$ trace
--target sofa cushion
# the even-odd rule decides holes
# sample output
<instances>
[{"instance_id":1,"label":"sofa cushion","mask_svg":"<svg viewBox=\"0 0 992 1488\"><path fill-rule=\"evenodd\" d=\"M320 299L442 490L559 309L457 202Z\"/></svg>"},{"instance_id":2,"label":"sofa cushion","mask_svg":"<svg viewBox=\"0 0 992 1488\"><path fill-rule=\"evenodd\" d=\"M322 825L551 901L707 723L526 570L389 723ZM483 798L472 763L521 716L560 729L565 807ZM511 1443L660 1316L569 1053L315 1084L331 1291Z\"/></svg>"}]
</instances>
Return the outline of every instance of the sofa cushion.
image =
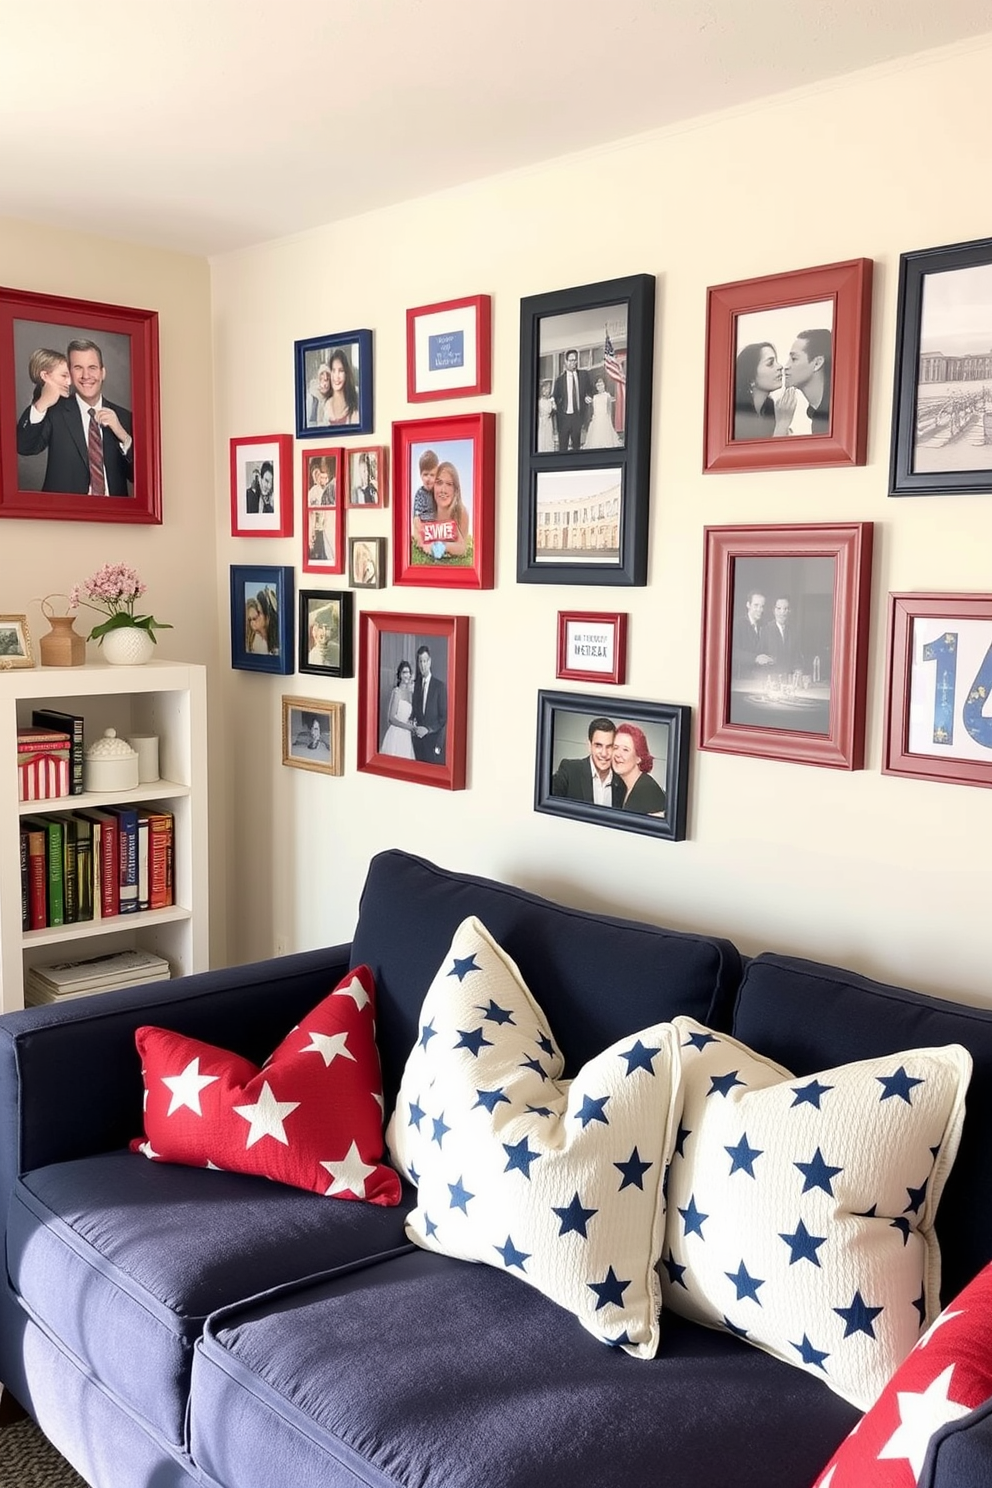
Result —
<instances>
[{"instance_id":1,"label":"sofa cushion","mask_svg":"<svg viewBox=\"0 0 992 1488\"><path fill-rule=\"evenodd\" d=\"M862 1410L871 1406L938 1307L939 1252L933 1232L934 1214L957 1148L972 1060L958 1044L852 1063L799 1078L733 1039L680 1017L683 1102L681 1124L669 1176L664 1279L665 1306L711 1326L723 1326L794 1365L814 1373Z\"/></svg>"},{"instance_id":2,"label":"sofa cushion","mask_svg":"<svg viewBox=\"0 0 992 1488\"><path fill-rule=\"evenodd\" d=\"M358 967L293 1028L261 1067L229 1051L163 1028L142 1026L135 1035L145 1089L144 1138L134 1138L130 1147L155 1161L174 1162L253 1174L329 1196L389 1205L399 1202L400 1184L397 1174L383 1162L382 1088L375 1034L374 982L367 967Z\"/></svg>"},{"instance_id":3,"label":"sofa cushion","mask_svg":"<svg viewBox=\"0 0 992 1488\"><path fill-rule=\"evenodd\" d=\"M678 1045L672 1024L657 1025L621 1040L589 1061L570 1082L562 1078L563 1062L549 1025L513 963L478 920L470 917L458 928L424 1001L418 1041L410 1055L387 1140L395 1162L418 1187L418 1205L407 1219L407 1236L429 1250L501 1267L569 1310L597 1338L648 1359L657 1347L660 1292L656 1270L664 1227L662 1183L678 1087Z\"/></svg>"}]
</instances>

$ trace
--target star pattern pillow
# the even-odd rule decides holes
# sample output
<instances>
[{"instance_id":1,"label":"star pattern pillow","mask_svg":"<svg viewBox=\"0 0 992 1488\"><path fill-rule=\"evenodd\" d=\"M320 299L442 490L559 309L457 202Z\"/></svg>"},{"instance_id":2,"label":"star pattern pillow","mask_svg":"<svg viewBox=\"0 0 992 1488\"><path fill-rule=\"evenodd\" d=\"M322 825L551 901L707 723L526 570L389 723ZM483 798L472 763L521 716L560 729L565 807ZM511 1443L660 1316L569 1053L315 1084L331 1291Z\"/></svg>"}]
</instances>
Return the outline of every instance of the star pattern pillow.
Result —
<instances>
[{"instance_id":1,"label":"star pattern pillow","mask_svg":"<svg viewBox=\"0 0 992 1488\"><path fill-rule=\"evenodd\" d=\"M131 1149L157 1161L216 1168L256 1175L329 1196L395 1206L402 1189L396 1172L383 1162L383 1098L375 1028L374 982L368 966L353 971L290 1032L261 1069L236 1054L162 1028L141 1026L135 1034L145 1088L145 1135L130 1142Z\"/></svg>"},{"instance_id":2,"label":"star pattern pillow","mask_svg":"<svg viewBox=\"0 0 992 1488\"><path fill-rule=\"evenodd\" d=\"M855 1063L801 1078L687 1017L674 1020L680 1039L684 1102L668 1180L668 1217L662 1262L664 1305L704 1324L728 1329L757 1346L820 1377L860 1409L868 1410L939 1308L939 1252L933 1229L935 1211L960 1138L972 1058L960 1045L918 1050Z\"/></svg>"},{"instance_id":3,"label":"star pattern pillow","mask_svg":"<svg viewBox=\"0 0 992 1488\"><path fill-rule=\"evenodd\" d=\"M423 1003L419 1040L408 1061L387 1139L395 1163L419 1187L418 1204L407 1220L407 1236L426 1249L503 1268L572 1312L594 1336L637 1357L651 1358L657 1349L660 1293L656 1268L665 1224L662 1184L678 1087L675 1030L663 1023L621 1040L589 1062L571 1081L562 1077L563 1061L545 1018L514 965L478 920L468 918L459 928Z\"/></svg>"},{"instance_id":4,"label":"star pattern pillow","mask_svg":"<svg viewBox=\"0 0 992 1488\"><path fill-rule=\"evenodd\" d=\"M932 1436L941 1428L963 1417L992 1397L992 1265L988 1266L949 1304L915 1346L869 1412L840 1447L816 1483L815 1488L912 1488L919 1482Z\"/></svg>"}]
</instances>

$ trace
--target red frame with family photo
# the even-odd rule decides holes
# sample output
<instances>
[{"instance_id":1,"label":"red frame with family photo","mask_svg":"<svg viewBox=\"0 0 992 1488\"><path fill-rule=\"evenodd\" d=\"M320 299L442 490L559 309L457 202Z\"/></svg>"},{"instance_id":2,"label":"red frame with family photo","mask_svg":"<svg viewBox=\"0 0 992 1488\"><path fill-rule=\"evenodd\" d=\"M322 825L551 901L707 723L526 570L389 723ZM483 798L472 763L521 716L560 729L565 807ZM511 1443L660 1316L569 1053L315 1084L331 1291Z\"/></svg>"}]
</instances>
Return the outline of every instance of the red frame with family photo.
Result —
<instances>
[{"instance_id":1,"label":"red frame with family photo","mask_svg":"<svg viewBox=\"0 0 992 1488\"><path fill-rule=\"evenodd\" d=\"M358 770L450 790L464 790L466 781L467 746L469 623L468 616L443 616L365 611L360 615L358 693ZM446 686L447 698L446 758L443 764L405 758L380 751L380 664L382 639L391 634L424 637L426 645L432 637L443 637L447 646Z\"/></svg>"},{"instance_id":2,"label":"red frame with family photo","mask_svg":"<svg viewBox=\"0 0 992 1488\"><path fill-rule=\"evenodd\" d=\"M344 512L345 502L345 451L337 445L312 449L304 448L301 452L301 498L302 569L306 572L341 574L345 572ZM334 556L330 559L316 555L311 520L315 513L330 514L334 543ZM333 472L327 483L333 486L334 499L331 503L315 502L311 505L310 492L317 480L313 470L314 463L319 461L321 466L328 461L333 461Z\"/></svg>"},{"instance_id":3,"label":"red frame with family photo","mask_svg":"<svg viewBox=\"0 0 992 1488\"><path fill-rule=\"evenodd\" d=\"M495 413L479 413L428 420L401 421L393 423L392 466L394 488L393 511L393 582L398 585L477 589L494 587ZM419 521L421 538L414 550L417 519L413 504L424 488L413 486L413 462L432 450L440 456L434 468L434 475L446 465L447 488L460 505L469 463L471 478L470 515L466 531L472 542L471 562L451 562L446 545L460 540L462 526L458 520L442 520L436 515ZM432 557L421 543L430 540L430 533L437 533Z\"/></svg>"}]
</instances>

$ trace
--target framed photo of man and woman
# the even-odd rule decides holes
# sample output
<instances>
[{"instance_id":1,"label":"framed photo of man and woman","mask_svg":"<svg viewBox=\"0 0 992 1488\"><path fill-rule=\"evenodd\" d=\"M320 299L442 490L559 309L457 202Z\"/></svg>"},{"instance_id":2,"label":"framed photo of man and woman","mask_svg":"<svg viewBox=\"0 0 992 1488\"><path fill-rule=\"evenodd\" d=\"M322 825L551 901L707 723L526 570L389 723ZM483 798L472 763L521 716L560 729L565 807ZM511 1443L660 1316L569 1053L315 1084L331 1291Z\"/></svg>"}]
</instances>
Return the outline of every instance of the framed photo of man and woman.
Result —
<instances>
[{"instance_id":1,"label":"framed photo of man and woman","mask_svg":"<svg viewBox=\"0 0 992 1488\"><path fill-rule=\"evenodd\" d=\"M303 571L336 574L344 572L345 556L344 533L344 487L345 453L342 448L322 446L316 449L304 449L301 456Z\"/></svg>"},{"instance_id":2,"label":"framed photo of man and woman","mask_svg":"<svg viewBox=\"0 0 992 1488\"><path fill-rule=\"evenodd\" d=\"M489 412L427 420L400 421L393 424L393 466L395 487L393 507L393 582L398 585L483 589L494 587L495 415Z\"/></svg>"},{"instance_id":3,"label":"framed photo of man and woman","mask_svg":"<svg viewBox=\"0 0 992 1488\"><path fill-rule=\"evenodd\" d=\"M855 260L712 287L707 294L704 473L865 464L866 459L872 260Z\"/></svg>"},{"instance_id":4,"label":"framed photo of man and woman","mask_svg":"<svg viewBox=\"0 0 992 1488\"><path fill-rule=\"evenodd\" d=\"M655 277L643 274L522 299L521 306L518 525L518 581L540 583L641 585L646 584L655 295Z\"/></svg>"},{"instance_id":5,"label":"framed photo of man and woman","mask_svg":"<svg viewBox=\"0 0 992 1488\"><path fill-rule=\"evenodd\" d=\"M469 625L467 616L435 616L365 611L360 618L358 769L449 790L465 788Z\"/></svg>"},{"instance_id":6,"label":"framed photo of man and woman","mask_svg":"<svg viewBox=\"0 0 992 1488\"><path fill-rule=\"evenodd\" d=\"M237 537L278 537L293 536L292 435L279 434L236 438L230 440L230 479L231 535Z\"/></svg>"},{"instance_id":7,"label":"framed photo of man and woman","mask_svg":"<svg viewBox=\"0 0 992 1488\"><path fill-rule=\"evenodd\" d=\"M363 329L295 341L296 438L323 438L371 432L373 425L372 331Z\"/></svg>"},{"instance_id":8,"label":"framed photo of man and woman","mask_svg":"<svg viewBox=\"0 0 992 1488\"><path fill-rule=\"evenodd\" d=\"M287 566L260 566L232 565L230 569L230 596L232 668L286 675L294 672L294 568Z\"/></svg>"},{"instance_id":9,"label":"framed photo of man and woman","mask_svg":"<svg viewBox=\"0 0 992 1488\"><path fill-rule=\"evenodd\" d=\"M162 521L159 391L159 336L157 312L0 288L0 517L155 524Z\"/></svg>"}]
</instances>

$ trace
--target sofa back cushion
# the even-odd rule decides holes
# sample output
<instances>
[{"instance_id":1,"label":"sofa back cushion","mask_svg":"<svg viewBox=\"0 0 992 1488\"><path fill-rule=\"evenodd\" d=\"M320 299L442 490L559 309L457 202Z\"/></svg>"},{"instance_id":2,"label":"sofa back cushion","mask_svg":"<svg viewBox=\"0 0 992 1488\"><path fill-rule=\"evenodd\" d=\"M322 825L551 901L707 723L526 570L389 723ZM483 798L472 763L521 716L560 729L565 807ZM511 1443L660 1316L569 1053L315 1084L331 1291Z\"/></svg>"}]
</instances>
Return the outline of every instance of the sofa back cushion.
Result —
<instances>
[{"instance_id":1,"label":"sofa back cushion","mask_svg":"<svg viewBox=\"0 0 992 1488\"><path fill-rule=\"evenodd\" d=\"M959 1043L972 1055L973 1068L960 1147L937 1213L936 1230L942 1261L941 1297L953 1298L992 1257L992 1077L992 1012L880 983L830 965L766 953L749 962L743 977L733 1023L733 1035L801 1076L819 1069L910 1049Z\"/></svg>"},{"instance_id":2,"label":"sofa back cushion","mask_svg":"<svg viewBox=\"0 0 992 1488\"><path fill-rule=\"evenodd\" d=\"M394 849L375 856L370 865L352 948L352 966L367 963L375 977L379 1013L378 1030L387 1114L394 1104L405 1062L416 1040L420 1007L459 924L471 915L479 918L511 958L544 1012L563 1055L567 1076L624 1035L682 1013L718 1029L727 1029L741 970L740 955L730 942L715 937L676 932L650 925L568 908L504 884L440 868L421 858Z\"/></svg>"}]
</instances>

